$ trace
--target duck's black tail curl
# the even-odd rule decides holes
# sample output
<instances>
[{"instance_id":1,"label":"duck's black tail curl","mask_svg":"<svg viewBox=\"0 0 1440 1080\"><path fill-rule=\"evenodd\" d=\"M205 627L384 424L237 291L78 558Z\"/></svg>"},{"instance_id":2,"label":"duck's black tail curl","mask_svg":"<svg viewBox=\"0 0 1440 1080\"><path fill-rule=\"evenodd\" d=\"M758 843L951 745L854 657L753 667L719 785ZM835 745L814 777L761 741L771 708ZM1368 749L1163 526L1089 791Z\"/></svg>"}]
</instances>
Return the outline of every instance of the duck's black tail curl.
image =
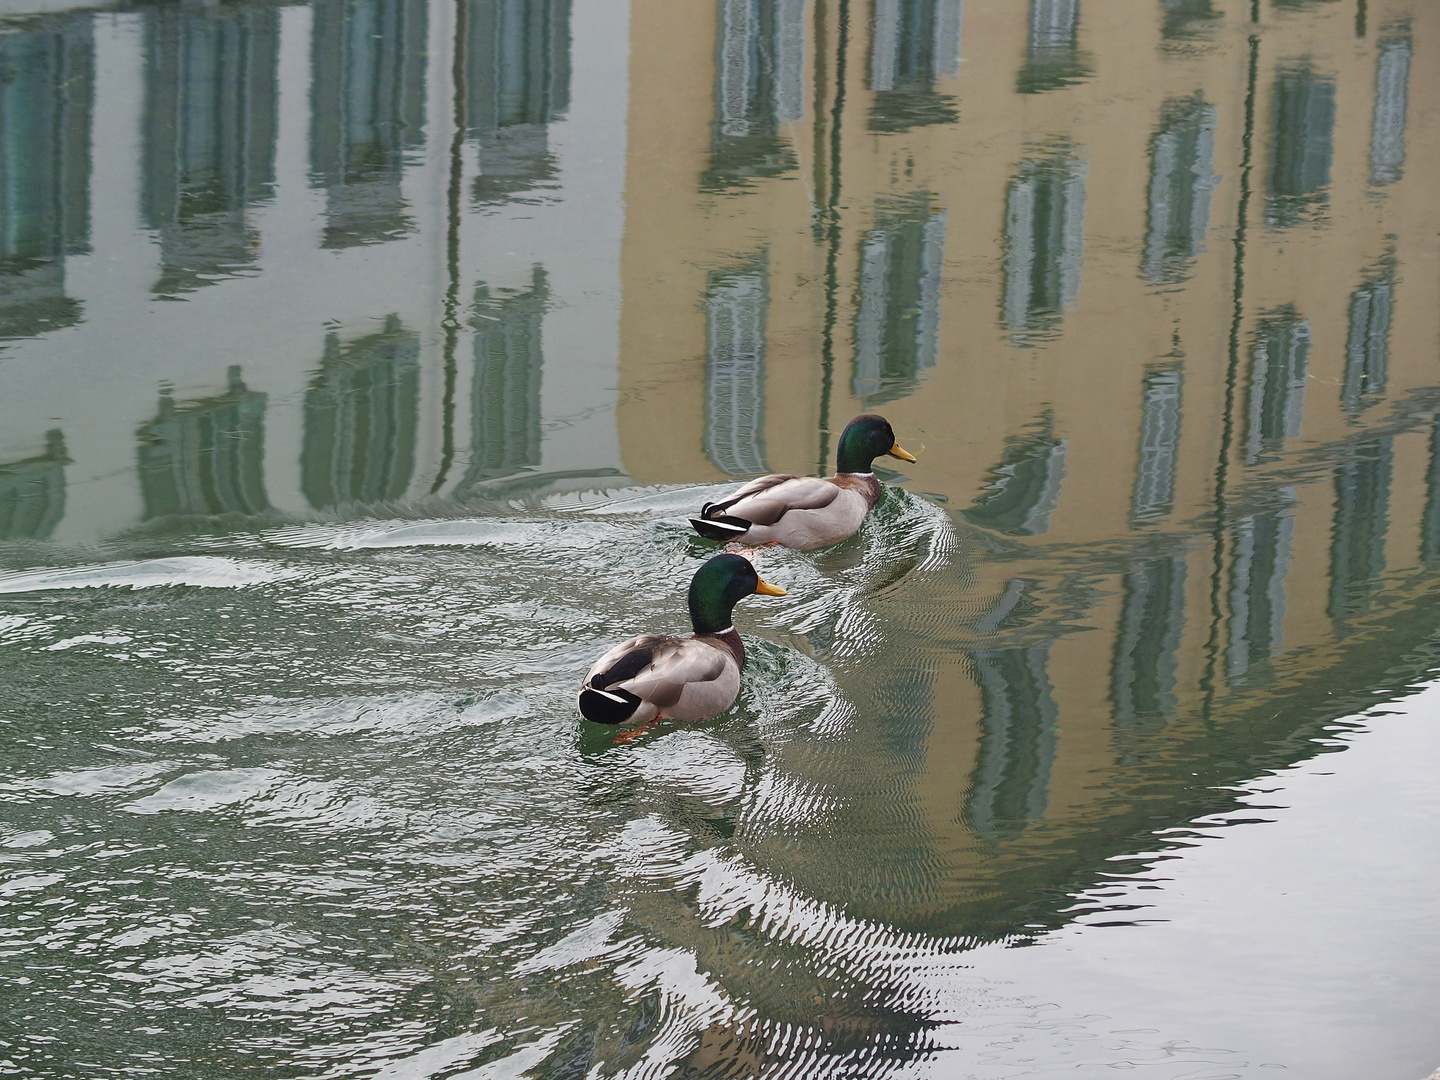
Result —
<instances>
[{"instance_id":1,"label":"duck's black tail curl","mask_svg":"<svg viewBox=\"0 0 1440 1080\"><path fill-rule=\"evenodd\" d=\"M696 532L708 539L724 542L736 539L752 528L753 523L731 515L722 515L716 518L694 517L689 519Z\"/></svg>"},{"instance_id":2,"label":"duck's black tail curl","mask_svg":"<svg viewBox=\"0 0 1440 1080\"><path fill-rule=\"evenodd\" d=\"M578 696L578 709L584 717L593 722L609 725L620 724L631 718L642 701L637 695L620 688L600 690L585 686Z\"/></svg>"}]
</instances>

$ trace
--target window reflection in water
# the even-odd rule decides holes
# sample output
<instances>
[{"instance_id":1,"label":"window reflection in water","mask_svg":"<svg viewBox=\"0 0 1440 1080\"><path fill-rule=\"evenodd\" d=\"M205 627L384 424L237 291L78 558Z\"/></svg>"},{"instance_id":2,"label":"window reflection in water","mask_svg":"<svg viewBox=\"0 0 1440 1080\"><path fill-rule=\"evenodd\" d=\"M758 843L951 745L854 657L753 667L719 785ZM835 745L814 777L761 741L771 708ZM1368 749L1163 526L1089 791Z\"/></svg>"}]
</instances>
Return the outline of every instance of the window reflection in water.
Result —
<instances>
[{"instance_id":1,"label":"window reflection in water","mask_svg":"<svg viewBox=\"0 0 1440 1080\"><path fill-rule=\"evenodd\" d=\"M1372 404L1385 391L1395 286L1392 261L1386 260L1375 275L1352 294L1349 312L1349 329L1346 346L1346 364L1341 396L1342 405L1353 420L1362 408Z\"/></svg>"},{"instance_id":2,"label":"window reflection in water","mask_svg":"<svg viewBox=\"0 0 1440 1080\"><path fill-rule=\"evenodd\" d=\"M1006 202L1003 322L1012 334L1022 337L1055 329L1065 308L1073 305L1078 297L1083 259L1086 168L1084 161L1063 147L1041 158L1023 163L1010 185Z\"/></svg>"},{"instance_id":3,"label":"window reflection in water","mask_svg":"<svg viewBox=\"0 0 1440 1080\"><path fill-rule=\"evenodd\" d=\"M153 290L161 294L191 291L242 269L254 260L257 237L246 214L253 205L272 198L277 127L279 12L274 8L230 4L224 7L157 7L144 11L146 61L142 198L144 223L159 235L162 270Z\"/></svg>"},{"instance_id":4,"label":"window reflection in water","mask_svg":"<svg viewBox=\"0 0 1440 1080\"><path fill-rule=\"evenodd\" d=\"M64 466L70 463L61 431L54 428L45 434L45 452L36 456L0 464L0 539L48 539L63 516L66 502L66 484Z\"/></svg>"},{"instance_id":5,"label":"window reflection in water","mask_svg":"<svg viewBox=\"0 0 1440 1080\"><path fill-rule=\"evenodd\" d=\"M1078 49L1080 14L1080 0L1030 0L1028 41L1025 62L1018 75L1017 90L1021 93L1039 93L1064 87L1091 75L1089 55Z\"/></svg>"},{"instance_id":6,"label":"window reflection in water","mask_svg":"<svg viewBox=\"0 0 1440 1080\"><path fill-rule=\"evenodd\" d=\"M778 176L796 165L794 150L779 134L779 125L800 119L803 114L806 0L718 0L716 68L710 163L702 179L702 189L719 190L747 183L751 178Z\"/></svg>"},{"instance_id":7,"label":"window reflection in water","mask_svg":"<svg viewBox=\"0 0 1440 1080\"><path fill-rule=\"evenodd\" d=\"M1265 664L1282 647L1285 606L1285 582L1290 563L1294 530L1293 506L1295 501L1293 488L1283 487L1275 494L1276 507L1239 518L1231 531L1232 554L1226 674L1231 684L1242 682L1254 668Z\"/></svg>"},{"instance_id":8,"label":"window reflection in water","mask_svg":"<svg viewBox=\"0 0 1440 1080\"><path fill-rule=\"evenodd\" d=\"M1268 314L1260 320L1254 340L1249 396L1246 463L1255 463L1262 455L1280 450L1285 440L1299 436L1302 424L1305 386L1311 343L1310 323L1300 318L1293 307L1287 306Z\"/></svg>"},{"instance_id":9,"label":"window reflection in water","mask_svg":"<svg viewBox=\"0 0 1440 1080\"><path fill-rule=\"evenodd\" d=\"M1159 730L1167 719L1174 717L1178 702L1175 690L1178 663L1177 656L1184 624L1186 563L1182 554L1145 560L1123 576L1123 601L1112 668L1112 695L1116 739L1122 763L1131 763L1143 755L1145 737Z\"/></svg>"},{"instance_id":10,"label":"window reflection in water","mask_svg":"<svg viewBox=\"0 0 1440 1080\"><path fill-rule=\"evenodd\" d=\"M1008 439L1001 463L990 471L992 479L981 496L963 515L969 522L997 531L1014 535L1041 535L1048 531L1051 515L1059 500L1068 442L1055 436L1053 415L1048 413L1025 435Z\"/></svg>"},{"instance_id":11,"label":"window reflection in water","mask_svg":"<svg viewBox=\"0 0 1440 1080\"><path fill-rule=\"evenodd\" d=\"M476 287L471 324L475 334L475 365L471 397L471 456L461 484L462 490L485 480L508 476L541 465L541 394L543 370L542 323L549 296L548 280L542 266L532 268L532 285L516 292L494 290L482 283Z\"/></svg>"},{"instance_id":12,"label":"window reflection in water","mask_svg":"<svg viewBox=\"0 0 1440 1080\"><path fill-rule=\"evenodd\" d=\"M1393 183L1401 179L1405 158L1405 132L1408 92L1408 82L1412 53L1412 42L1407 26L1392 28L1379 42L1370 154L1370 182L1378 186Z\"/></svg>"},{"instance_id":13,"label":"window reflection in water","mask_svg":"<svg viewBox=\"0 0 1440 1080\"><path fill-rule=\"evenodd\" d=\"M138 466L145 519L172 516L201 516L227 514L254 515L269 508L264 482L264 420L268 395L246 388L239 365L228 368L226 392L207 398L177 403L168 391L161 394L157 416L138 430Z\"/></svg>"},{"instance_id":14,"label":"window reflection in water","mask_svg":"<svg viewBox=\"0 0 1440 1080\"><path fill-rule=\"evenodd\" d=\"M1162 108L1160 127L1151 141L1151 180L1149 189L1147 238L1141 271L1146 280L1156 283L1177 283L1189 277L1195 256L1203 251L1209 221L1211 193L1217 180L1214 169L1215 109L1198 93L1191 97L1167 100Z\"/></svg>"},{"instance_id":15,"label":"window reflection in water","mask_svg":"<svg viewBox=\"0 0 1440 1080\"><path fill-rule=\"evenodd\" d=\"M473 196L478 204L498 203L554 182L558 171L549 146L548 125L561 117L569 107L571 87L571 0L467 0L469 33L466 60L466 114L470 137L479 142L480 175L474 181Z\"/></svg>"},{"instance_id":16,"label":"window reflection in water","mask_svg":"<svg viewBox=\"0 0 1440 1080\"><path fill-rule=\"evenodd\" d=\"M940 294L946 224L946 214L932 210L930 195L924 194L883 208L877 215L877 227L862 237L860 261L860 293L856 319L856 354L853 393L871 407L913 393L922 374L935 366L938 345Z\"/></svg>"},{"instance_id":17,"label":"window reflection in water","mask_svg":"<svg viewBox=\"0 0 1440 1080\"><path fill-rule=\"evenodd\" d=\"M1194 37L1218 23L1223 17L1223 13L1215 9L1213 0L1163 0L1164 10L1161 36L1168 42L1183 41Z\"/></svg>"},{"instance_id":18,"label":"window reflection in water","mask_svg":"<svg viewBox=\"0 0 1440 1080\"><path fill-rule=\"evenodd\" d=\"M1015 830L1043 817L1048 801L1048 783L1055 756L1058 711L1047 672L1049 644L973 653L972 658L982 697L981 734L977 761L966 808L970 826L984 835Z\"/></svg>"},{"instance_id":19,"label":"window reflection in water","mask_svg":"<svg viewBox=\"0 0 1440 1080\"><path fill-rule=\"evenodd\" d=\"M1332 157L1336 86L1334 79L1316 74L1308 64L1279 70L1274 88L1272 114L1274 134L1269 182L1270 191L1265 210L1267 224L1277 228L1295 225L1307 215L1323 210L1327 200Z\"/></svg>"},{"instance_id":20,"label":"window reflection in water","mask_svg":"<svg viewBox=\"0 0 1440 1080\"><path fill-rule=\"evenodd\" d=\"M1377 579L1385 567L1385 549L1393 455L1390 436L1346 446L1335 472L1335 508L1331 552L1331 585L1328 612L1332 619L1340 621L1368 612L1371 597L1379 584Z\"/></svg>"},{"instance_id":21,"label":"window reflection in water","mask_svg":"<svg viewBox=\"0 0 1440 1080\"><path fill-rule=\"evenodd\" d=\"M79 322L82 304L65 293L65 256L89 251L90 144L94 91L94 43L90 16L48 19L29 29L0 35L0 197L0 339L30 336Z\"/></svg>"},{"instance_id":22,"label":"window reflection in water","mask_svg":"<svg viewBox=\"0 0 1440 1080\"><path fill-rule=\"evenodd\" d=\"M398 317L390 315L382 331L342 345L336 334L326 335L324 360L305 395L301 485L304 495L315 509L398 499L404 495L414 474L417 438L419 386L419 335L403 327Z\"/></svg>"},{"instance_id":23,"label":"window reflection in water","mask_svg":"<svg viewBox=\"0 0 1440 1080\"><path fill-rule=\"evenodd\" d=\"M412 227L400 189L405 154L423 146L427 7L424 0L315 0L312 44L311 163L315 183L326 190L327 202L324 247L338 248L403 236Z\"/></svg>"},{"instance_id":24,"label":"window reflection in water","mask_svg":"<svg viewBox=\"0 0 1440 1080\"><path fill-rule=\"evenodd\" d=\"M952 97L935 92L936 79L958 74L963 13L961 0L874 0L872 47L870 81L875 97L870 116L870 128L879 131L902 131L915 126L951 122L959 117Z\"/></svg>"},{"instance_id":25,"label":"window reflection in water","mask_svg":"<svg viewBox=\"0 0 1440 1080\"><path fill-rule=\"evenodd\" d=\"M715 466L729 475L747 475L768 472L764 439L766 322L769 304L768 259L763 253L746 265L709 274L706 291L705 452Z\"/></svg>"},{"instance_id":26,"label":"window reflection in water","mask_svg":"<svg viewBox=\"0 0 1440 1080\"><path fill-rule=\"evenodd\" d=\"M1173 507L1181 413L1182 373L1173 367L1149 371L1144 376L1139 450L1131 508L1132 525L1168 515Z\"/></svg>"}]
</instances>

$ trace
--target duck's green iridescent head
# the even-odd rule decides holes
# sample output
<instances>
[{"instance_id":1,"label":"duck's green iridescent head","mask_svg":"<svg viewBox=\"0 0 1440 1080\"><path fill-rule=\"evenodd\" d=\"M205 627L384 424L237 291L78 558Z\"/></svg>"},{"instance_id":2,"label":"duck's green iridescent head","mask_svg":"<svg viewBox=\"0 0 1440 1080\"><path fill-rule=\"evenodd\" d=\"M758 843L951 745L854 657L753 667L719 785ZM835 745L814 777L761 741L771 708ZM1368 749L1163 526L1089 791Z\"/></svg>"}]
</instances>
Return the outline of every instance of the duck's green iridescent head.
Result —
<instances>
[{"instance_id":1,"label":"duck's green iridescent head","mask_svg":"<svg viewBox=\"0 0 1440 1080\"><path fill-rule=\"evenodd\" d=\"M762 580L749 560L737 554L725 553L711 558L695 573L690 585L688 599L693 628L697 634L716 633L732 626L731 614L734 606L743 597L756 593L773 596L785 596L785 590Z\"/></svg>"},{"instance_id":2,"label":"duck's green iridescent head","mask_svg":"<svg viewBox=\"0 0 1440 1080\"><path fill-rule=\"evenodd\" d=\"M885 454L913 463L915 458L897 444L892 427L885 418L876 414L863 414L854 418L842 432L838 445L837 473L871 473L874 458Z\"/></svg>"}]
</instances>

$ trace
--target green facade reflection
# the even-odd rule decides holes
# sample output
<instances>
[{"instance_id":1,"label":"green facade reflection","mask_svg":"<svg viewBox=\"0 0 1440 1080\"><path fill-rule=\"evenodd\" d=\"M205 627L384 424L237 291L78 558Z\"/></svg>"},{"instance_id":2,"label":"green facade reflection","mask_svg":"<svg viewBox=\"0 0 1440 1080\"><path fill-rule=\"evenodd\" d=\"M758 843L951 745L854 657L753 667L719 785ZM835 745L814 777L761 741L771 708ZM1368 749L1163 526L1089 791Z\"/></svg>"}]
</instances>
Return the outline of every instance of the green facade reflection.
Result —
<instances>
[{"instance_id":1,"label":"green facade reflection","mask_svg":"<svg viewBox=\"0 0 1440 1080\"><path fill-rule=\"evenodd\" d=\"M264 481L264 423L267 395L247 389L238 365L228 369L226 392L208 398L179 402L167 390L160 397L157 415L138 429L138 465L145 520L172 516L255 515L269 508Z\"/></svg>"},{"instance_id":2,"label":"green facade reflection","mask_svg":"<svg viewBox=\"0 0 1440 1080\"><path fill-rule=\"evenodd\" d=\"M1147 209L1147 235L1141 270L1142 276L1154 283L1177 283L1190 277L1195 257L1205 249L1205 238L1209 223L1211 194L1217 180L1214 165L1216 110L1198 92L1191 97L1171 99L1162 106L1160 127L1151 141L1151 173Z\"/></svg>"},{"instance_id":3,"label":"green facade reflection","mask_svg":"<svg viewBox=\"0 0 1440 1080\"><path fill-rule=\"evenodd\" d=\"M779 132L779 125L800 119L804 112L805 16L806 0L717 0L716 75L709 165L700 180L703 190L721 190L746 184L754 178L778 176L796 167L795 151Z\"/></svg>"},{"instance_id":4,"label":"green facade reflection","mask_svg":"<svg viewBox=\"0 0 1440 1080\"><path fill-rule=\"evenodd\" d=\"M92 24L88 15L47 19L0 36L0 339L30 336L74 324L81 318L81 304L65 292L65 256L89 251L90 150L94 89L94 50Z\"/></svg>"},{"instance_id":5,"label":"green facade reflection","mask_svg":"<svg viewBox=\"0 0 1440 1080\"><path fill-rule=\"evenodd\" d=\"M313 10L310 144L313 182L326 189L325 247L340 248L400 237L412 228L400 186L406 157L424 143L427 11L425 0L314 0Z\"/></svg>"},{"instance_id":6,"label":"green facade reflection","mask_svg":"<svg viewBox=\"0 0 1440 1080\"><path fill-rule=\"evenodd\" d=\"M554 182L558 169L548 143L548 125L562 116L570 104L571 66L571 0L468 0L468 30L465 73L466 119L469 136L479 144L480 175L475 179L472 194L477 204L498 203Z\"/></svg>"},{"instance_id":7,"label":"green facade reflection","mask_svg":"<svg viewBox=\"0 0 1440 1080\"><path fill-rule=\"evenodd\" d=\"M471 457L461 485L462 490L482 481L509 476L541 465L541 394L543 370L542 325L549 298L548 280L543 268L535 266L530 287L517 292L493 290L484 283L476 287L471 323L475 333L475 363L471 394Z\"/></svg>"},{"instance_id":8,"label":"green facade reflection","mask_svg":"<svg viewBox=\"0 0 1440 1080\"><path fill-rule=\"evenodd\" d=\"M305 394L300 486L306 498L315 509L396 500L405 495L415 471L419 410L419 335L403 326L398 316L390 315L383 330L343 345L334 333L327 335L323 362Z\"/></svg>"},{"instance_id":9,"label":"green facade reflection","mask_svg":"<svg viewBox=\"0 0 1440 1080\"><path fill-rule=\"evenodd\" d=\"M769 305L768 262L763 252L744 264L708 274L705 302L707 331L704 448L708 459L724 473L740 476L769 472L764 437L766 324Z\"/></svg>"},{"instance_id":10,"label":"green facade reflection","mask_svg":"<svg viewBox=\"0 0 1440 1080\"><path fill-rule=\"evenodd\" d=\"M48 539L63 516L66 503L66 480L63 467L70 462L61 430L53 429L46 433L44 453L36 456L0 464L0 539Z\"/></svg>"},{"instance_id":11,"label":"green facade reflection","mask_svg":"<svg viewBox=\"0 0 1440 1080\"><path fill-rule=\"evenodd\" d=\"M921 125L952 122L959 117L954 97L936 91L936 80L958 74L963 11L961 0L874 0L870 85L875 94L868 125L874 131L902 131Z\"/></svg>"},{"instance_id":12,"label":"green facade reflection","mask_svg":"<svg viewBox=\"0 0 1440 1080\"><path fill-rule=\"evenodd\" d=\"M1336 87L1334 79L1317 74L1308 63L1279 70L1274 87L1272 112L1273 134L1272 157L1265 213L1267 224L1277 228L1292 226L1323 209L1328 199L1336 106Z\"/></svg>"},{"instance_id":13,"label":"green facade reflection","mask_svg":"<svg viewBox=\"0 0 1440 1080\"><path fill-rule=\"evenodd\" d=\"M940 296L947 217L933 208L928 193L880 207L875 228L862 237L860 257L860 293L856 316L856 349L853 394L874 407L914 392L923 374L935 366L938 347Z\"/></svg>"},{"instance_id":14,"label":"green facade reflection","mask_svg":"<svg viewBox=\"0 0 1440 1080\"><path fill-rule=\"evenodd\" d=\"M983 835L1018 831L1045 816L1050 775L1056 752L1058 707L1054 699L1047 670L1049 645L975 652L971 657L982 697L981 731L977 761L966 806L966 817L971 827Z\"/></svg>"},{"instance_id":15,"label":"green facade reflection","mask_svg":"<svg viewBox=\"0 0 1440 1080\"><path fill-rule=\"evenodd\" d=\"M162 294L190 291L243 269L254 260L258 238L249 221L249 209L273 196L278 97L277 74L280 14L277 8L240 4L221 7L155 7L144 10L145 58L145 103L143 125L142 219L160 240L161 272L153 290Z\"/></svg>"},{"instance_id":16,"label":"green facade reflection","mask_svg":"<svg viewBox=\"0 0 1440 1080\"><path fill-rule=\"evenodd\" d=\"M1213 0L1163 0L1162 37L1170 44L1191 40L1219 23L1224 18L1224 13L1216 9Z\"/></svg>"}]
</instances>

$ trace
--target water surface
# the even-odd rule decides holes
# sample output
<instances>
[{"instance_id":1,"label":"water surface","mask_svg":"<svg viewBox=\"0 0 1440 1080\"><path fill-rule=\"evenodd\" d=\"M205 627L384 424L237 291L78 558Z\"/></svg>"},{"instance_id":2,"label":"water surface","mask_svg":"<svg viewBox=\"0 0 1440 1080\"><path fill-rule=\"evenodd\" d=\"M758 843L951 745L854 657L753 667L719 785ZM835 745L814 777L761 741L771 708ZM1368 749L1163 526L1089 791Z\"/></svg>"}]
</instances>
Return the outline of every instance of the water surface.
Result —
<instances>
[{"instance_id":1,"label":"water surface","mask_svg":"<svg viewBox=\"0 0 1440 1080\"><path fill-rule=\"evenodd\" d=\"M0 11L0 894L0 1063L15 1076L576 1077L1062 1076L1422 1078L1440 1064L1436 740L1440 577L1440 221L1433 197L1440 12L1405 0L1255 4L781 0L330 0L82 7L12 0ZM719 719L627 739L578 719L573 693L592 658L630 632L684 629L684 583L711 551L685 517L726 487L763 471L824 472L846 419L881 410L913 452L858 537L822 553L764 552L762 570L790 594L737 609L750 659L737 705Z\"/></svg>"}]
</instances>

